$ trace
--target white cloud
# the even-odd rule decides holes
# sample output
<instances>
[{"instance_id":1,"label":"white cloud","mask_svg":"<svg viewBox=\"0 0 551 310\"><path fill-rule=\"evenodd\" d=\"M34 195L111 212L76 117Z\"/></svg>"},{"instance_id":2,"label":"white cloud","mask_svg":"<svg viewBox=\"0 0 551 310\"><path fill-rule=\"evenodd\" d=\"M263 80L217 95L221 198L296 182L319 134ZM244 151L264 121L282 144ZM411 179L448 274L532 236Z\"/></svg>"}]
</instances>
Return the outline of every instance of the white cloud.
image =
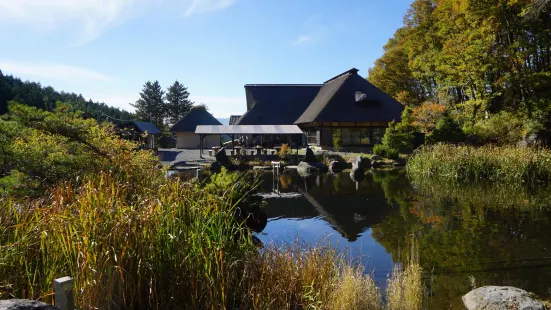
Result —
<instances>
[{"instance_id":1,"label":"white cloud","mask_svg":"<svg viewBox=\"0 0 551 310\"><path fill-rule=\"evenodd\" d=\"M84 68L69 65L50 63L52 64L42 63L44 64L36 63L15 62L7 61L0 61L0 69L5 74L11 74L25 78L33 78L50 79L71 82L87 80L86 81L95 80L93 81L108 82L113 81L113 79L105 74Z\"/></svg>"},{"instance_id":2,"label":"white cloud","mask_svg":"<svg viewBox=\"0 0 551 310\"><path fill-rule=\"evenodd\" d=\"M306 20L304 24L305 32L292 41L292 46L299 46L303 45L312 44L319 42L325 37L327 31L326 27L321 22L321 18L318 16L314 16Z\"/></svg>"},{"instance_id":3,"label":"white cloud","mask_svg":"<svg viewBox=\"0 0 551 310\"><path fill-rule=\"evenodd\" d=\"M41 32L50 32L60 28L73 32L80 44L91 40L97 37L106 29L110 27L121 23L133 17L142 13L146 7L153 0L0 0L0 26L3 24L14 24L27 26L32 28Z\"/></svg>"},{"instance_id":4,"label":"white cloud","mask_svg":"<svg viewBox=\"0 0 551 310\"><path fill-rule=\"evenodd\" d=\"M191 3L185 12L185 16L190 16L196 14L211 12L225 9L229 7L237 2L237 0L191 0Z\"/></svg>"}]
</instances>

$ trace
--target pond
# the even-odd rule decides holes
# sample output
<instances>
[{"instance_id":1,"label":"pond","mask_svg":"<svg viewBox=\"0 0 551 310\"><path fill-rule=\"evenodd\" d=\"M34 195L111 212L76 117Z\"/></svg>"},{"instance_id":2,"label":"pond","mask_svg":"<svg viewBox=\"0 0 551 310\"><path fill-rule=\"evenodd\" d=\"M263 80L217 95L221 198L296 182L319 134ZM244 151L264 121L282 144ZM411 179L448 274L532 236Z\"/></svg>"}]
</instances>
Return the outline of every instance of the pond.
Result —
<instances>
[{"instance_id":1,"label":"pond","mask_svg":"<svg viewBox=\"0 0 551 310\"><path fill-rule=\"evenodd\" d=\"M263 191L268 194L266 210L269 219L268 226L257 236L264 242L290 242L297 239L309 245L320 245L328 242L344 252L348 257L359 260L384 290L386 279L394 264L402 264L413 256L417 258L424 269L429 309L464 309L460 298L475 286L494 285L509 285L527 290L547 299L551 297L551 194L549 189L526 189L522 187L489 185L456 186L442 182L411 184L402 171L368 172L362 182L354 182L347 173L315 175L303 178L293 171L287 171L274 177L273 173L264 173ZM293 198L277 198L279 194Z\"/></svg>"}]
</instances>

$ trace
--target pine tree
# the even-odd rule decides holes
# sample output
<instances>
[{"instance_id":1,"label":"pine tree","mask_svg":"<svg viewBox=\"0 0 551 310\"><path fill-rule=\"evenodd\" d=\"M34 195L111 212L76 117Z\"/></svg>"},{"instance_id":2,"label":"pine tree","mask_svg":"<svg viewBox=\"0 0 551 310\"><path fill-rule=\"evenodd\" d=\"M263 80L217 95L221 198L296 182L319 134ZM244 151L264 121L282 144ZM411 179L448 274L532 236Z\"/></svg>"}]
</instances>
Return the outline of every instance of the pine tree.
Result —
<instances>
[{"instance_id":1,"label":"pine tree","mask_svg":"<svg viewBox=\"0 0 551 310\"><path fill-rule=\"evenodd\" d=\"M169 123L173 124L180 120L186 113L188 113L193 105L193 103L188 99L190 94L185 86L176 80L173 85L168 88L166 94L167 116Z\"/></svg>"},{"instance_id":2,"label":"pine tree","mask_svg":"<svg viewBox=\"0 0 551 310\"><path fill-rule=\"evenodd\" d=\"M147 81L144 85L140 94L140 99L136 101L136 103L131 105L136 109L136 117L140 120L150 122L160 128L163 127L164 121L166 114L166 106L163 99L164 93L158 81L153 82Z\"/></svg>"}]
</instances>

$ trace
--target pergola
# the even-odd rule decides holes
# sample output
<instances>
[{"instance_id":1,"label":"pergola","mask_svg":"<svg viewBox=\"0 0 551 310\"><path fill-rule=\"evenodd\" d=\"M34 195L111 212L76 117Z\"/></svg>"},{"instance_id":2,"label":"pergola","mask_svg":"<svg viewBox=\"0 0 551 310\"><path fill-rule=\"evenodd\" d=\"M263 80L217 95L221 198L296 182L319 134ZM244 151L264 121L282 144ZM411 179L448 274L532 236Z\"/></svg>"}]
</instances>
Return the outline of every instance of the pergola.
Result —
<instances>
[{"instance_id":1,"label":"pergola","mask_svg":"<svg viewBox=\"0 0 551 310\"><path fill-rule=\"evenodd\" d=\"M235 142L234 135L245 135L249 134L260 135L288 135L303 134L302 130L296 125L198 125L195 132L200 138L200 154L203 155L203 141L206 136L211 135L231 135L233 145L235 148Z\"/></svg>"}]
</instances>

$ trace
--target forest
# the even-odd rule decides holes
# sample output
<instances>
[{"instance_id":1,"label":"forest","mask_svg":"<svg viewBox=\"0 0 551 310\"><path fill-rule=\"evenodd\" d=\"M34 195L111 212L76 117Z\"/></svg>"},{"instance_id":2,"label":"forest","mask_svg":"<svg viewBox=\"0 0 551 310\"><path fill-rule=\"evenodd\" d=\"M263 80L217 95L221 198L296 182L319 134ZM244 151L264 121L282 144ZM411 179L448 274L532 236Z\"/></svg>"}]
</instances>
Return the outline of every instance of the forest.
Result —
<instances>
[{"instance_id":1,"label":"forest","mask_svg":"<svg viewBox=\"0 0 551 310\"><path fill-rule=\"evenodd\" d=\"M514 136L504 138L517 141L531 134L545 135L551 128L551 0L414 0L405 16L403 26L399 28L384 47L384 53L370 70L368 80L391 95L410 109L413 124L417 130L429 134L436 128L437 121L445 114L466 134L483 134L489 129L494 131L493 137L486 137L485 142L499 139L502 132L514 131Z\"/></svg>"},{"instance_id":2,"label":"forest","mask_svg":"<svg viewBox=\"0 0 551 310\"><path fill-rule=\"evenodd\" d=\"M20 103L47 111L53 111L56 107L56 101L68 103L78 110L83 112L83 117L88 118L93 118L99 121L110 121L116 123L120 121L132 120L133 116L130 112L109 106L104 103L95 102L90 99L86 100L82 95L78 95L74 93L60 92L49 86L45 87L36 82L24 81L16 77L9 75L3 75L0 70L0 115L7 112L9 101L16 101Z\"/></svg>"}]
</instances>

